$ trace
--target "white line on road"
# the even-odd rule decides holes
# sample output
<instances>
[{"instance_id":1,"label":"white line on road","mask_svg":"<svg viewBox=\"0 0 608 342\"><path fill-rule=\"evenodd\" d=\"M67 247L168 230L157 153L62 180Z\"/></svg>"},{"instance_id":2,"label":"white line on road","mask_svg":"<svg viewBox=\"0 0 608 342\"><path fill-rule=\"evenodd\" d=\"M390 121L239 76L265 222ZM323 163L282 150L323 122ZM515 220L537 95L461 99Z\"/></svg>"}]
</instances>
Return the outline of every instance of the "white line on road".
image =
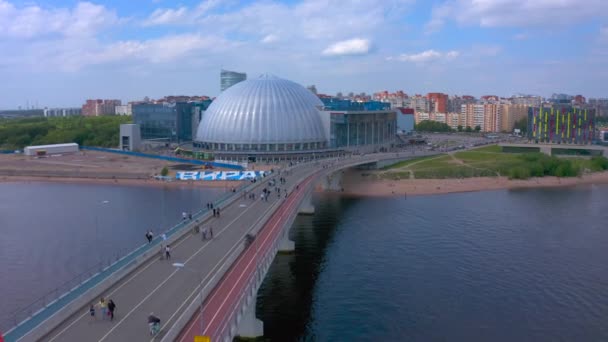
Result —
<instances>
[{"instance_id":1,"label":"white line on road","mask_svg":"<svg viewBox=\"0 0 608 342\"><path fill-rule=\"evenodd\" d=\"M248 234L249 230L247 230L228 251L212 269L202 281L188 297L178 308L170 317L166 322L160 329L162 331L163 328L165 328L186 303L190 301L189 299L195 294L202 285L208 281L208 278L214 276L216 269L229 257L232 252L241 242L244 237ZM268 207L260 217L256 221L253 226L256 226L264 217L270 210L277 200L273 200L272 205ZM156 338L154 338L149 341L154 342ZM204 288L208 286L210 284L205 284Z\"/></svg>"},{"instance_id":2,"label":"white line on road","mask_svg":"<svg viewBox=\"0 0 608 342\"><path fill-rule=\"evenodd\" d=\"M177 271L177 268L164 280L146 296L132 309L115 325L98 341L100 342L104 340L119 326L138 308L146 301L172 277ZM253 207L251 207L245 210L227 225L221 230L218 236L235 222L246 213ZM183 263L186 264L202 251L209 244L205 244L200 248Z\"/></svg>"}]
</instances>

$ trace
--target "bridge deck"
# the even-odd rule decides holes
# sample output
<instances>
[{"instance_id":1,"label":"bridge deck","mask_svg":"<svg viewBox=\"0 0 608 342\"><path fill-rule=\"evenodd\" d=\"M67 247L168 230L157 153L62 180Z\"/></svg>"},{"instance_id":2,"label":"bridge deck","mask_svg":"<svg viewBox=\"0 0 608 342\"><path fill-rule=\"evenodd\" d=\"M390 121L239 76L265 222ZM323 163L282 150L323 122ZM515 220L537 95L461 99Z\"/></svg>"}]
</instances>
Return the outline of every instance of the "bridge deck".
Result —
<instances>
[{"instance_id":1,"label":"bridge deck","mask_svg":"<svg viewBox=\"0 0 608 342\"><path fill-rule=\"evenodd\" d=\"M172 246L171 261L154 259L141 267L111 288L102 296L112 299L117 305L114 321L102 320L98 309L96 319L91 320L87 306L64 322L42 340L47 341L127 341L160 340L168 328L172 326L181 313L200 291L200 284L206 284L217 270L235 244L239 243L254 223L268 211L273 203L279 199L275 192L267 203L259 200L260 188L256 200L240 199L227 208L222 208L221 217L213 219L206 227L213 226L214 240L202 241L201 234L188 236ZM162 320L161 334L155 339L150 339L146 319L152 311ZM288 178L288 186L292 186L294 181L311 170L312 165L297 168ZM175 262L185 263L186 269L179 270L171 265ZM26 335L23 341L28 340Z\"/></svg>"}]
</instances>

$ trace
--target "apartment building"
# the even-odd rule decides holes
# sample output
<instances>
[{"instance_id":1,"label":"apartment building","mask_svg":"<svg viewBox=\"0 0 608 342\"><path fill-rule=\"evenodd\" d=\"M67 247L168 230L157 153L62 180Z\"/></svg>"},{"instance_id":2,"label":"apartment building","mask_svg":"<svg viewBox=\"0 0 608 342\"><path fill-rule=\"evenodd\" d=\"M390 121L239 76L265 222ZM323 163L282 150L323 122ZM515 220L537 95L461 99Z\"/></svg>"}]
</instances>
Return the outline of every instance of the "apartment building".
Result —
<instances>
[{"instance_id":1,"label":"apartment building","mask_svg":"<svg viewBox=\"0 0 608 342\"><path fill-rule=\"evenodd\" d=\"M529 106L524 104L501 104L501 131L512 132L514 128L516 122L528 116L528 110Z\"/></svg>"}]
</instances>

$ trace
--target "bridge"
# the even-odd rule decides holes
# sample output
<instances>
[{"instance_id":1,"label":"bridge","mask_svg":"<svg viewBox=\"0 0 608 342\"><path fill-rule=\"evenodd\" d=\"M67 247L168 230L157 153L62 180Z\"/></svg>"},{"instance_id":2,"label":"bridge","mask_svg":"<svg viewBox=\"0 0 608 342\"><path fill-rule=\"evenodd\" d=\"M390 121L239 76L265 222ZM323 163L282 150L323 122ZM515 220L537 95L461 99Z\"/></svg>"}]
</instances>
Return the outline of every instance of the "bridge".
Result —
<instances>
[{"instance_id":1,"label":"bridge","mask_svg":"<svg viewBox=\"0 0 608 342\"><path fill-rule=\"evenodd\" d=\"M422 155L407 152L345 156L300 163L281 170L257 182L242 187L228 198L222 199L220 217L215 217L206 209L166 233L166 241L159 237L110 265L34 313L5 334L5 341L193 341L196 335L210 336L212 341L231 341L234 336L263 336L263 325L255 316L255 302L258 289L277 252L294 250L294 243L288 239L289 229L299 212L313 210L310 200L311 194L316 186L335 190L339 189L338 171L345 168L374 165L384 165ZM114 300L117 307L113 321L98 317L91 319L88 310L89 306L98 302L101 297ZM161 331L154 337L149 336L146 318L152 312L161 319ZM171 260L162 260L160 251L162 244L171 244ZM263 188L271 189L271 195L264 200L259 199ZM206 229L213 229L213 238L204 239L201 232ZM272 180L276 180L280 193L268 184ZM285 185L277 181L282 177L286 179ZM255 199L249 198L252 193L257 194Z\"/></svg>"}]
</instances>

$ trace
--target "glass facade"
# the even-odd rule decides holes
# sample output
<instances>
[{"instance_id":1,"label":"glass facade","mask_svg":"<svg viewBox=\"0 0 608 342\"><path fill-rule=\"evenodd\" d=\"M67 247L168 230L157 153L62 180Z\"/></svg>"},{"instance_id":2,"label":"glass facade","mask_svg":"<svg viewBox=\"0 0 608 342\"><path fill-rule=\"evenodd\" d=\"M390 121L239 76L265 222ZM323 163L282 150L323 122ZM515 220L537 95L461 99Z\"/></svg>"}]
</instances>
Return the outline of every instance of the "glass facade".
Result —
<instances>
[{"instance_id":1,"label":"glass facade","mask_svg":"<svg viewBox=\"0 0 608 342\"><path fill-rule=\"evenodd\" d=\"M136 104L132 106L133 116L133 122L140 125L141 129L141 138L147 140L187 141L192 140L193 128L193 122L192 118L193 112L191 103L158 104L152 104L147 103L143 104Z\"/></svg>"},{"instance_id":2,"label":"glass facade","mask_svg":"<svg viewBox=\"0 0 608 342\"><path fill-rule=\"evenodd\" d=\"M221 70L220 77L221 88L221 92L222 92L232 86L242 81L246 80L247 76L246 73L242 73L231 71L225 70Z\"/></svg>"},{"instance_id":3,"label":"glass facade","mask_svg":"<svg viewBox=\"0 0 608 342\"><path fill-rule=\"evenodd\" d=\"M332 148L343 148L363 146L389 144L393 142L397 133L396 112L392 111L375 111L371 112L334 112L330 113L330 144Z\"/></svg>"}]
</instances>

